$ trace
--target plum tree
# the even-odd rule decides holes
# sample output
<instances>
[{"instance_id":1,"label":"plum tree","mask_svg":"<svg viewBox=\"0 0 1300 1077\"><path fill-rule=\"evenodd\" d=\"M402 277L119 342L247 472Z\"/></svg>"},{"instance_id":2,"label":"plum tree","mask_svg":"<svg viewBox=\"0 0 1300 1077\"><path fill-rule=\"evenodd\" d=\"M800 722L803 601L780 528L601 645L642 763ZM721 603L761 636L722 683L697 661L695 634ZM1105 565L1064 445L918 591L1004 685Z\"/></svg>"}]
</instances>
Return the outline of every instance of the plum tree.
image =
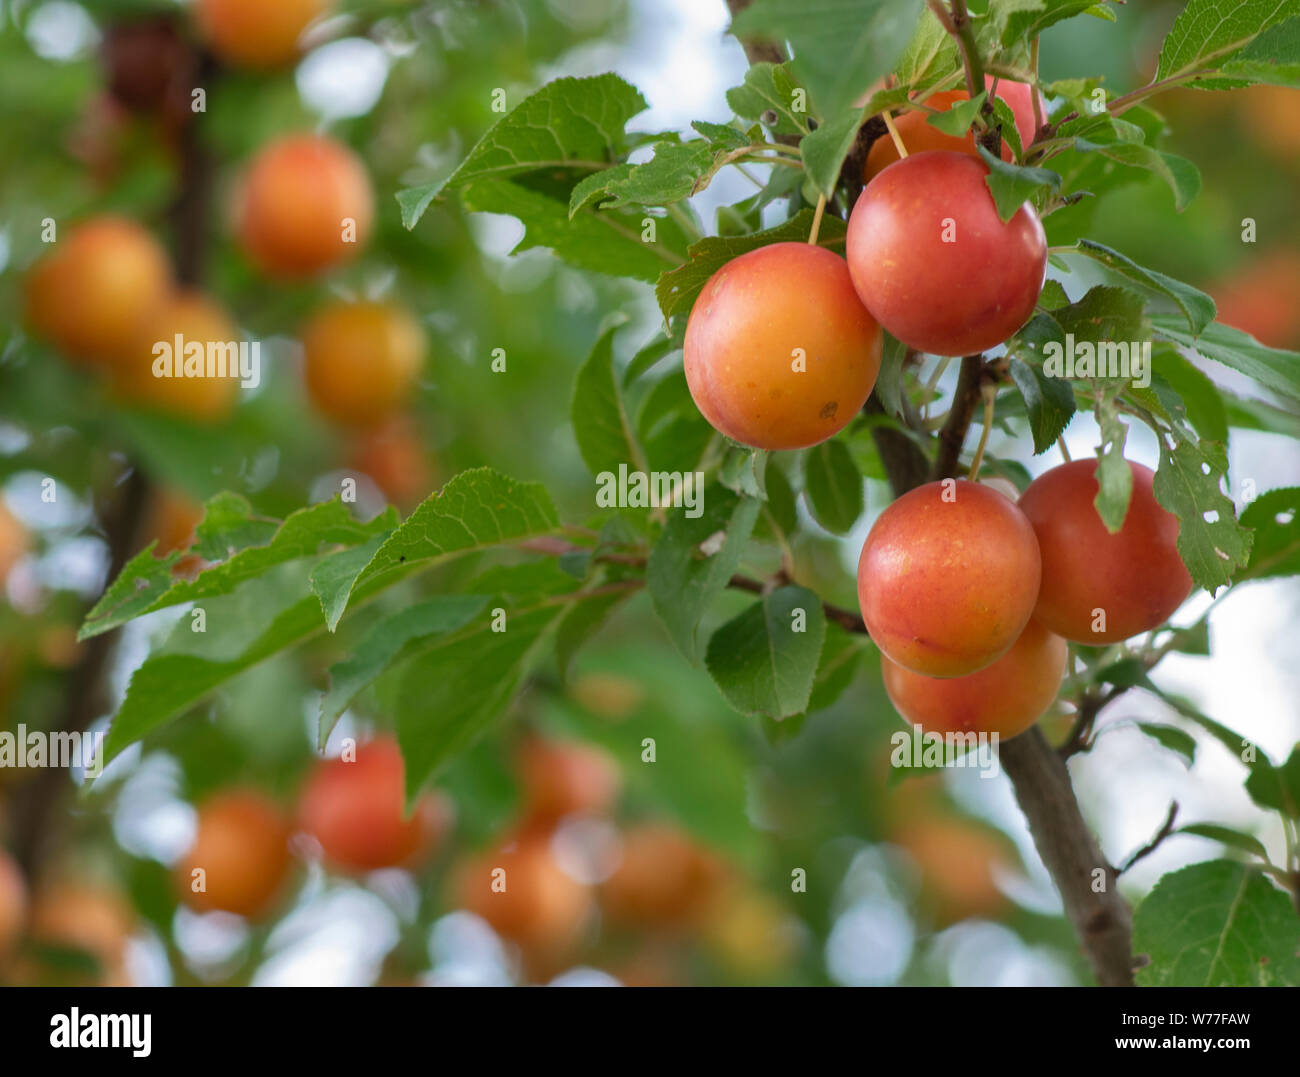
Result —
<instances>
[{"instance_id":1,"label":"plum tree","mask_svg":"<svg viewBox=\"0 0 1300 1077\"><path fill-rule=\"evenodd\" d=\"M765 449L796 449L818 444L844 428L859 411L874 385L880 367L881 332L855 293L844 260L826 249L803 243L770 244L735 258L713 274L696 300L689 317L684 344L684 365L689 388L698 409L716 430L742 444Z\"/></svg>"},{"instance_id":2,"label":"plum tree","mask_svg":"<svg viewBox=\"0 0 1300 1077\"><path fill-rule=\"evenodd\" d=\"M294 60L299 53L299 39L307 26L326 12L332 5L329 0L196 0L195 13L201 32L215 54L229 63L245 68L262 69L280 67Z\"/></svg>"},{"instance_id":3,"label":"plum tree","mask_svg":"<svg viewBox=\"0 0 1300 1077\"><path fill-rule=\"evenodd\" d=\"M254 157L243 178L236 200L236 232L240 245L252 262L268 276L290 278L311 276L350 259L365 243L372 228L375 198L366 168L350 148L331 138L312 134L295 134L282 137L264 146Z\"/></svg>"},{"instance_id":4,"label":"plum tree","mask_svg":"<svg viewBox=\"0 0 1300 1077\"><path fill-rule=\"evenodd\" d=\"M390 867L409 867L419 862L450 829L453 814L450 802L439 792L422 797L409 817L405 812L405 763L396 741L385 736L356 747L355 759L334 758L318 764L302 792L298 811L302 827L320 843L327 865L344 872L363 872Z\"/></svg>"},{"instance_id":5,"label":"plum tree","mask_svg":"<svg viewBox=\"0 0 1300 1077\"><path fill-rule=\"evenodd\" d=\"M1034 532L1024 514L1003 494L967 480L944 480L916 487L885 508L868 534L858 564L858 592L863 617L870 635L885 655L905 668L934 678L968 675L994 662L1011 647L1026 626L1037 599L1040 581L1040 558Z\"/></svg>"},{"instance_id":6,"label":"plum tree","mask_svg":"<svg viewBox=\"0 0 1300 1077\"><path fill-rule=\"evenodd\" d=\"M1066 641L1031 618L1012 647L996 661L972 674L956 677L930 677L907 670L882 653L881 662L884 687L895 707L905 719L929 733L966 732L997 734L1003 740L1016 736L1032 726L1046 711L1055 699L1066 670L1068 651Z\"/></svg>"},{"instance_id":7,"label":"plum tree","mask_svg":"<svg viewBox=\"0 0 1300 1077\"><path fill-rule=\"evenodd\" d=\"M896 118L895 125L904 146L910 153L939 150L963 153L978 159L979 155L973 133L969 132L960 137L947 134L928 122L928 113L909 109ZM996 82L996 96L1006 102L1013 112L1016 128L1022 147L1030 144L1036 132L1033 102L1033 88L1028 84L1003 79ZM899 160L900 155L892 137L876 138L869 151L864 169L864 182L868 182L889 165ZM937 92L922 102L940 112L947 111L955 102L969 100L969 92L962 89ZM1003 142L1001 154L1003 160L1012 161L1011 146ZM1039 93L1040 116L1046 117L1046 102ZM993 76L985 75L985 87L992 91L995 81Z\"/></svg>"},{"instance_id":8,"label":"plum tree","mask_svg":"<svg viewBox=\"0 0 1300 1077\"><path fill-rule=\"evenodd\" d=\"M205 363L210 344L230 344L239 342L241 334L228 313L207 295L194 291L179 290L142 314L132 335L132 342L113 371L116 390L125 401L144 408L166 412L195 422L210 424L222 422L234 410L240 383L232 375L159 377L154 372L155 346L163 342L174 350L177 337L182 339L187 350L192 343L204 347ZM179 366L183 356L174 352L173 361ZM238 360L227 355L227 362L237 364Z\"/></svg>"},{"instance_id":9,"label":"plum tree","mask_svg":"<svg viewBox=\"0 0 1300 1077\"><path fill-rule=\"evenodd\" d=\"M314 313L301 331L307 392L317 409L328 418L349 426L370 427L380 424L407 400L423 365L427 345L425 332L419 322L402 308L390 303L373 302L337 303L327 305Z\"/></svg>"},{"instance_id":10,"label":"plum tree","mask_svg":"<svg viewBox=\"0 0 1300 1077\"><path fill-rule=\"evenodd\" d=\"M507 837L497 845L460 865L453 878L454 898L460 907L484 919L503 937L520 945L533 968L549 966L556 958L572 949L595 909L591 888L563 871L551 853L548 833L533 828Z\"/></svg>"},{"instance_id":11,"label":"plum tree","mask_svg":"<svg viewBox=\"0 0 1300 1077\"><path fill-rule=\"evenodd\" d=\"M518 758L519 773L524 789L525 817L535 823L554 822L571 815L600 815L612 810L620 792L621 776L612 758L603 750L580 743L549 742L534 736L523 745Z\"/></svg>"},{"instance_id":12,"label":"plum tree","mask_svg":"<svg viewBox=\"0 0 1300 1077\"><path fill-rule=\"evenodd\" d=\"M22 932L27 917L27 890L22 873L16 862L4 850L0 849L0 959L5 958L12 949Z\"/></svg>"},{"instance_id":13,"label":"plum tree","mask_svg":"<svg viewBox=\"0 0 1300 1077\"><path fill-rule=\"evenodd\" d=\"M71 227L65 237L29 270L26 280L26 319L30 328L53 343L71 359L86 364L103 366L117 361L133 340L138 320L165 297L171 286L171 271L166 252L146 229L128 218L103 214Z\"/></svg>"},{"instance_id":14,"label":"plum tree","mask_svg":"<svg viewBox=\"0 0 1300 1077\"><path fill-rule=\"evenodd\" d=\"M628 927L681 928L697 924L726 880L726 872L720 861L675 827L661 823L645 823L624 834L621 860L616 870L604 883L601 894L602 907L612 922Z\"/></svg>"},{"instance_id":15,"label":"plum tree","mask_svg":"<svg viewBox=\"0 0 1300 1077\"><path fill-rule=\"evenodd\" d=\"M1032 206L1025 204L1004 224L984 180L990 169L984 162L961 153L931 151L912 155L883 170L865 189L852 210L846 239L848 264L854 286L872 316L897 339L918 351L945 356L974 355L1003 342L1024 324L1033 311L1044 281L1047 255L1045 232Z\"/></svg>"},{"instance_id":16,"label":"plum tree","mask_svg":"<svg viewBox=\"0 0 1300 1077\"><path fill-rule=\"evenodd\" d=\"M288 842L291 827L279 809L263 793L237 788L217 794L199 807L197 832L193 844L176 868L176 886L183 901L198 911L220 910L251 918L259 917L270 909L281 894L291 866Z\"/></svg>"},{"instance_id":17,"label":"plum tree","mask_svg":"<svg viewBox=\"0 0 1300 1077\"><path fill-rule=\"evenodd\" d=\"M1042 585L1034 614L1046 627L1072 641L1094 645L1124 640L1163 624L1190 594L1193 582L1177 550L1179 520L1158 503L1153 490L1154 472L1128 460L1132 478L1131 500L1121 529L1114 535L1106 528L1094 504L1098 493L1097 460L1078 460L1052 468L1032 482L1018 502L1036 533L1042 558Z\"/></svg>"}]
</instances>

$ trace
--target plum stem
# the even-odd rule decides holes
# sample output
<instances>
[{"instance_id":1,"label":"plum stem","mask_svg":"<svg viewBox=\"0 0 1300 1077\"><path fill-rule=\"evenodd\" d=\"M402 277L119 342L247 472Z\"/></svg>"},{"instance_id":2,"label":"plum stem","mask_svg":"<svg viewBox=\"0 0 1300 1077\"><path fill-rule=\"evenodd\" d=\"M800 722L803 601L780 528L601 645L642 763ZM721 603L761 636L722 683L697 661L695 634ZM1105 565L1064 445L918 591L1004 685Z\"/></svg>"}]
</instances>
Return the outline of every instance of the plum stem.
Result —
<instances>
[{"instance_id":1,"label":"plum stem","mask_svg":"<svg viewBox=\"0 0 1300 1077\"><path fill-rule=\"evenodd\" d=\"M807 241L809 245L816 245L818 240L819 232L827 201L825 194L820 194L815 210L814 216Z\"/></svg>"}]
</instances>

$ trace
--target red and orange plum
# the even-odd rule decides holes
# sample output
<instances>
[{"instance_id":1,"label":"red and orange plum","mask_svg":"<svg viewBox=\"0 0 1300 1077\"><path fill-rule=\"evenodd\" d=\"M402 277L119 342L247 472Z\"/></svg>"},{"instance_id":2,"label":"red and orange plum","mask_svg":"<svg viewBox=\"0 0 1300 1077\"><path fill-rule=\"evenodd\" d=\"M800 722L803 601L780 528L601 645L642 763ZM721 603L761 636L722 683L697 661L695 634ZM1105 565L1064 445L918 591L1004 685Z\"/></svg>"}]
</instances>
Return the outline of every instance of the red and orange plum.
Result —
<instances>
[{"instance_id":1,"label":"red and orange plum","mask_svg":"<svg viewBox=\"0 0 1300 1077\"><path fill-rule=\"evenodd\" d=\"M1154 472L1129 461L1133 479L1131 501L1120 532L1110 534L1094 506L1099 487L1095 475L1097 460L1079 460L1056 467L1036 479L1024 492L1019 503L1037 536L1042 559L1042 586L1034 616L1047 627L1069 640L1093 645L1120 641L1162 625L1189 595L1193 582L1177 551L1178 519L1158 504L1153 491Z\"/></svg>"},{"instance_id":2,"label":"red and orange plum","mask_svg":"<svg viewBox=\"0 0 1300 1077\"><path fill-rule=\"evenodd\" d=\"M985 180L989 170L985 162L960 153L933 151L913 155L886 168L864 189L851 214L847 237L847 260L855 289L874 318L896 338L918 351L945 356L978 354L1005 341L1029 319L1042 288L1047 259L1046 238L1037 214L1029 204L1022 205L1008 223L1001 220Z\"/></svg>"},{"instance_id":3,"label":"red and orange plum","mask_svg":"<svg viewBox=\"0 0 1300 1077\"><path fill-rule=\"evenodd\" d=\"M1011 647L1024 629L1037 599L1040 581L1040 558L1033 530L1023 513L1003 494L966 480L944 480L919 487L901 496L880 515L868 535L858 562L858 590L862 613L871 638L891 660L911 671L933 677L955 677L973 673L993 663Z\"/></svg>"},{"instance_id":4,"label":"red and orange plum","mask_svg":"<svg viewBox=\"0 0 1300 1077\"><path fill-rule=\"evenodd\" d=\"M727 263L711 277L695 302L687 326L684 347L685 373L695 403L713 427L736 442L763 449L796 449L818 444L844 428L860 410L874 385L880 366L881 332L855 293L844 260L826 249L805 243L785 242L758 248Z\"/></svg>"}]
</instances>

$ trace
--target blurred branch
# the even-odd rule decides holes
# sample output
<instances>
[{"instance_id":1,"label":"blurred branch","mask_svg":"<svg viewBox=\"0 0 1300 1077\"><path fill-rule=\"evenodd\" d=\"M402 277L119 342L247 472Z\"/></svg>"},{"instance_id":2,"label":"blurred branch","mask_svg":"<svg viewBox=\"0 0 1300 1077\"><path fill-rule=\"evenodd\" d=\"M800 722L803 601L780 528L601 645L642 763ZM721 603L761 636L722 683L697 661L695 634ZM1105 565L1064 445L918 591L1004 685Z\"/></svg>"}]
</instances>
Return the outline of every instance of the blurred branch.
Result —
<instances>
[{"instance_id":1,"label":"blurred branch","mask_svg":"<svg viewBox=\"0 0 1300 1077\"><path fill-rule=\"evenodd\" d=\"M984 364L981 354L963 358L951 406L946 420L939 433L939 446L932 477L936 480L955 476L958 467L961 450L981 395L981 384L984 378Z\"/></svg>"},{"instance_id":2,"label":"blurred branch","mask_svg":"<svg viewBox=\"0 0 1300 1077\"><path fill-rule=\"evenodd\" d=\"M1116 874L1123 874L1133 867L1136 863L1156 850L1161 843L1172 834L1179 808L1177 801L1171 803L1167 816L1163 824L1151 841L1145 846L1133 853L1118 870Z\"/></svg>"}]
</instances>

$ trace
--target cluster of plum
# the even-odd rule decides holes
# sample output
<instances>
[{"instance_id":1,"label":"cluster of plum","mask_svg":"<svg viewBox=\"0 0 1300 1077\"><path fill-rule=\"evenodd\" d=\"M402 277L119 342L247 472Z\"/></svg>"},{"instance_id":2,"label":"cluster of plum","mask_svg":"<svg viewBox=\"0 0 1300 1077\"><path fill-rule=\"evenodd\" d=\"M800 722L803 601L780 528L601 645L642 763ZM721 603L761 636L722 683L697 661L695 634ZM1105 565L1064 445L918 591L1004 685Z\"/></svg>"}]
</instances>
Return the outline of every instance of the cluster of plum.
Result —
<instances>
[{"instance_id":1,"label":"cluster of plum","mask_svg":"<svg viewBox=\"0 0 1300 1077\"><path fill-rule=\"evenodd\" d=\"M812 447L842 430L862 408L879 375L882 327L913 351L943 356L977 355L1004 342L1031 317L1045 278L1047 250L1041 222L1027 203L1005 223L999 216L973 136L947 136L914 110L896 123L904 155L891 138L877 141L868 156L864 188L849 217L845 258L814 244L787 242L760 247L728 262L708 280L689 315L684 344L687 381L700 412L720 433L744 445L773 450ZM1054 701L1067 665L1067 640L1094 645L1122 640L1162 624L1190 593L1192 582L1177 552L1178 520L1155 501L1151 470L1131 462L1133 496L1121 530L1110 534L1094 507L1097 461L1075 461L1042 474L1019 498L972 481L945 480L918 487L898 499L877 519L862 550L857 577L865 626L881 650L886 690L902 715L929 731L982 731L1010 738L1033 724ZM1023 145L1038 128L1031 86L988 82L1011 107ZM942 110L968 95L955 91L932 96L929 108Z\"/></svg>"}]
</instances>

